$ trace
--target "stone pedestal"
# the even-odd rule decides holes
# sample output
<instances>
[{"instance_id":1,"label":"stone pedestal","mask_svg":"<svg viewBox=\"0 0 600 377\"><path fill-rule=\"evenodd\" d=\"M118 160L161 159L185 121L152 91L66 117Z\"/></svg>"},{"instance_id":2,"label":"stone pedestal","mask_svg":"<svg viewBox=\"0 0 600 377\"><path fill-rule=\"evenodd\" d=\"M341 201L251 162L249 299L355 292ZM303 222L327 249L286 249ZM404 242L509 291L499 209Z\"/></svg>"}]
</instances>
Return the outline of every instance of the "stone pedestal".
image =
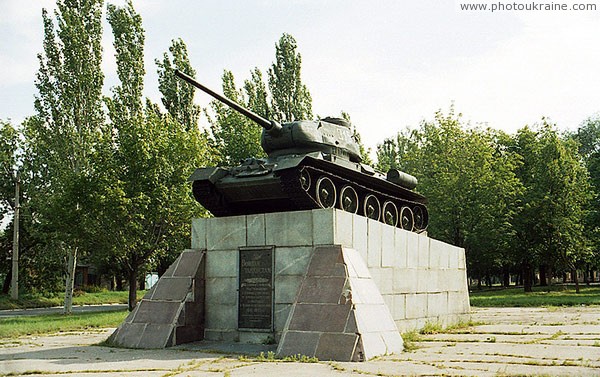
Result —
<instances>
[{"instance_id":1,"label":"stone pedestal","mask_svg":"<svg viewBox=\"0 0 600 377\"><path fill-rule=\"evenodd\" d=\"M162 347L202 338L217 341L278 344L278 354L315 356L323 360L362 360L402 350L401 332L422 328L429 321L445 326L470 319L464 250L430 238L425 234L416 234L337 209L318 210L263 214L192 220L192 248L202 255L186 283L165 274L154 289L111 337L116 343L130 347ZM166 313L159 323L144 314L160 306ZM201 303L202 308L187 309L190 302ZM151 331L165 335L149 337ZM162 304L150 304L154 298Z\"/></svg>"},{"instance_id":2,"label":"stone pedestal","mask_svg":"<svg viewBox=\"0 0 600 377\"><path fill-rule=\"evenodd\" d=\"M342 360L368 358L401 350L401 339L393 339L387 335L393 328L378 325L386 323L382 318L389 315L394 323L396 333L421 328L428 322L450 325L469 318L469 307L464 250L429 238L424 234L413 233L337 209L317 209L319 210L264 214L192 220L192 248L206 250L206 270L205 339L253 343L276 342L280 354L299 354ZM267 248L272 251L272 327L267 329L239 329L240 303L249 301L240 297L240 251L246 248ZM357 322L356 334L361 335L363 349L359 350L359 341L336 354L320 351L330 348L327 344L351 344L355 341L341 334L351 334L352 327L334 327L344 321L333 314L337 309L348 322L352 316ZM311 320L310 310L316 310L317 305L347 305L351 308L332 308L331 328L313 327L328 324L318 314ZM331 261L314 262L319 251L334 249L338 256L335 269ZM314 275L316 267L331 271L331 275ZM264 310L258 304L257 311Z\"/></svg>"}]
</instances>

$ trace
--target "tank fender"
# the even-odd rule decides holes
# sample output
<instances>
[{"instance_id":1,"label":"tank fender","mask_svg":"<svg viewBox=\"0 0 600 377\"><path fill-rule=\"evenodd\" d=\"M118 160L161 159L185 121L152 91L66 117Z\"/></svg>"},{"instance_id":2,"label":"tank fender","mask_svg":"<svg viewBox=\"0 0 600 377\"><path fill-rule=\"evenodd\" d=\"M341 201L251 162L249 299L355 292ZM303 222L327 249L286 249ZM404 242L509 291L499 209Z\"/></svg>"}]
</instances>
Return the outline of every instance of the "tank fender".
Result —
<instances>
[{"instance_id":1,"label":"tank fender","mask_svg":"<svg viewBox=\"0 0 600 377\"><path fill-rule=\"evenodd\" d=\"M273 171L283 170L293 168L298 166L307 158L319 159L323 160L323 156L321 152L314 152L301 155L292 155L282 156L278 158L277 157L276 166Z\"/></svg>"},{"instance_id":2,"label":"tank fender","mask_svg":"<svg viewBox=\"0 0 600 377\"><path fill-rule=\"evenodd\" d=\"M229 174L229 170L219 167L206 167L204 168L197 168L192 175L188 178L188 182L207 180L214 184L215 182Z\"/></svg>"},{"instance_id":3,"label":"tank fender","mask_svg":"<svg viewBox=\"0 0 600 377\"><path fill-rule=\"evenodd\" d=\"M360 163L360 165L362 173L370 175L375 175L376 171L374 168L369 165Z\"/></svg>"}]
</instances>

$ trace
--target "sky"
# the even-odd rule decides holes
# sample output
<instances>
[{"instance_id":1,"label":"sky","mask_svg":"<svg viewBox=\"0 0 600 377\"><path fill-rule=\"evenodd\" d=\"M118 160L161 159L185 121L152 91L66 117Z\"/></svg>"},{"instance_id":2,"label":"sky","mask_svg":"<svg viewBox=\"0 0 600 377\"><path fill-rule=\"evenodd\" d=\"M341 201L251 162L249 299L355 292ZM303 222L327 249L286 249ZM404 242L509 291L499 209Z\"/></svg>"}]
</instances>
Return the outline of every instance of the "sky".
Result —
<instances>
[{"instance_id":1,"label":"sky","mask_svg":"<svg viewBox=\"0 0 600 377\"><path fill-rule=\"evenodd\" d=\"M187 45L199 81L220 92L223 69L232 70L239 87L256 66L265 73L274 60L276 43L283 33L291 34L297 41L302 60L302 79L312 95L314 116L339 116L342 110L349 113L365 144L373 149L386 138L406 128L415 128L424 120L431 120L438 109L448 113L451 106L473 125L488 126L511 133L526 125L533 125L546 116L562 130L575 130L585 119L600 113L600 1L580 0L575 2L596 5L596 11L546 10L460 11L461 0L288 0L284 1L268 0L133 0L134 6L142 17L146 35L145 57L146 65L145 96L160 103L155 62L168 48L172 39L182 38ZM42 8L53 9L56 3L51 0L0 0L0 118L16 124L34 113L35 75L38 69L37 55L42 49ZM116 83L116 68L110 28L105 21L103 43L104 51L105 95ZM488 5L525 6L533 1L479 1ZM211 98L197 92L196 101L205 107ZM113 0L108 2L123 6L124 0ZM570 8L574 1L562 0Z\"/></svg>"}]
</instances>

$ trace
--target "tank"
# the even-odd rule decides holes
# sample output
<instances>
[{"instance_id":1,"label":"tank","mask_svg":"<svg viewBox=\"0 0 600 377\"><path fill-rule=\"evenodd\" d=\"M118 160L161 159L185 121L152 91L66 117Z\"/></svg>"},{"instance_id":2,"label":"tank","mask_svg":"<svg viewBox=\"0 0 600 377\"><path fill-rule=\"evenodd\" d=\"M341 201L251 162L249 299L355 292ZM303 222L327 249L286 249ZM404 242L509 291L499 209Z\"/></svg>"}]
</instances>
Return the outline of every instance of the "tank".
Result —
<instances>
[{"instance_id":1,"label":"tank","mask_svg":"<svg viewBox=\"0 0 600 377\"><path fill-rule=\"evenodd\" d=\"M409 174L393 169L384 174L361 162L360 149L349 123L343 119L329 117L315 121L301 120L282 124L262 117L204 86L183 72L175 71L178 77L239 112L263 128L260 144L268 157L264 158L249 157L234 167L203 167L196 169L189 179L193 184L193 194L196 200L216 217L273 212L304 210L334 207L410 231L421 232L427 228L428 222L427 199L413 190L417 185L417 179Z\"/></svg>"}]
</instances>

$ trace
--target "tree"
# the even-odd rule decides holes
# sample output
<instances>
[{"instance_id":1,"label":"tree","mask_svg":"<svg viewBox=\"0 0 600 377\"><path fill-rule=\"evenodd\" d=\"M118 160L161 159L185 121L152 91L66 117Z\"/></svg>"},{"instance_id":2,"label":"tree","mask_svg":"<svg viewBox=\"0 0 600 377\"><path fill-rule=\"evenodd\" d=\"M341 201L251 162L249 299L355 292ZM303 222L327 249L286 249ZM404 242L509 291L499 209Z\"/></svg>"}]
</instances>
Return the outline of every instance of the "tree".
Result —
<instances>
[{"instance_id":1,"label":"tree","mask_svg":"<svg viewBox=\"0 0 600 377\"><path fill-rule=\"evenodd\" d=\"M189 243L189 224L196 208L191 198L189 186L186 181L193 168L198 165L203 155L202 139L195 123L194 112L190 111L191 98L165 96L162 101L168 104L169 114L162 114L157 106L148 100L142 107L144 32L141 19L129 0L124 7L108 6L108 19L113 31L120 85L114 88L112 98L106 98L111 124L112 134L107 173L105 183L103 213L105 229L111 229L112 252L108 259L114 261L125 270L129 284L129 309L133 310L136 303L137 281L146 266L156 262L160 255L181 251ZM164 78L173 77L173 67L159 64ZM188 57L178 54L180 61L185 61Z\"/></svg>"},{"instance_id":2,"label":"tree","mask_svg":"<svg viewBox=\"0 0 600 377\"><path fill-rule=\"evenodd\" d=\"M17 132L10 122L0 120L0 221L4 221L10 214L14 212L15 184L15 176L17 145ZM10 286L12 267L11 258L12 260L12 232L1 232L0 237L3 251L0 255L4 256L0 261L0 269L5 275L5 280L3 283L3 293L7 293Z\"/></svg>"},{"instance_id":3,"label":"tree","mask_svg":"<svg viewBox=\"0 0 600 377\"><path fill-rule=\"evenodd\" d=\"M162 102L170 115L189 130L198 127L198 118L201 111L200 107L193 102L195 92L195 88L177 78L174 73L176 68L194 78L195 72L190 63L186 46L182 39L177 40L173 40L169 48L170 56L166 51L163 55L163 61L156 59L155 62L158 67L159 85L159 90L162 95Z\"/></svg>"},{"instance_id":4,"label":"tree","mask_svg":"<svg viewBox=\"0 0 600 377\"><path fill-rule=\"evenodd\" d=\"M43 53L38 55L40 66L36 81L38 92L35 102L36 116L27 123L29 138L26 142L27 153L35 157L35 173L42 184L37 185L38 191L32 193L38 213L38 221L52 245L65 251L67 255L67 273L65 288L65 313L71 312L75 268L78 255L94 238L88 207L94 203L93 188L95 184L93 158L99 142L104 116L102 109L101 92L104 75L101 70L102 0L58 0L55 14L57 28L45 9L42 13L44 26Z\"/></svg>"},{"instance_id":5,"label":"tree","mask_svg":"<svg viewBox=\"0 0 600 377\"><path fill-rule=\"evenodd\" d=\"M4 121L0 120L0 219L3 219L12 212L13 208L14 192L14 182L16 163L16 159L18 135L16 130L9 121Z\"/></svg>"},{"instance_id":6,"label":"tree","mask_svg":"<svg viewBox=\"0 0 600 377\"><path fill-rule=\"evenodd\" d=\"M268 84L272 96L271 101L271 114L274 120L280 122L289 122L297 120L308 119L312 119L312 100L309 92L306 86L301 82L301 58L300 54L296 52L297 46L296 40L290 34L283 34L276 46L276 60L272 65L268 72L269 79Z\"/></svg>"},{"instance_id":7,"label":"tree","mask_svg":"<svg viewBox=\"0 0 600 377\"><path fill-rule=\"evenodd\" d=\"M583 122L575 134L570 136L579 143L579 152L583 159L588 171L590 179L590 187L592 191L591 198L587 206L587 216L585 220L585 232L590 242L591 252L588 259L588 265L592 268L600 269L600 118L598 116L587 119Z\"/></svg>"},{"instance_id":8,"label":"tree","mask_svg":"<svg viewBox=\"0 0 600 377\"><path fill-rule=\"evenodd\" d=\"M589 198L589 183L586 169L578 155L575 143L561 139L553 125L543 118L541 125L535 130L525 127L517 132L515 139L515 148L522 157L523 164L516 172L525 189L520 199L521 204L517 218L516 225L518 243L516 248L517 256L523 267L524 291L531 292L533 283L532 276L535 263L540 263L540 273L542 280L546 280L546 276L551 276L551 268L557 268L563 271L574 271L577 265L585 256L587 249L582 220L585 216L585 207Z\"/></svg>"},{"instance_id":9,"label":"tree","mask_svg":"<svg viewBox=\"0 0 600 377\"><path fill-rule=\"evenodd\" d=\"M437 111L434 121L422 123L420 129L399 133L395 139L389 139L377 148L378 164L379 169L398 168L416 176L419 181L418 191L428 198L429 203L430 223L428 231L433 237L465 248L470 273L481 281L482 277L499 268L503 259L501 254L510 244L513 232L511 224L514 213L512 205L520 188L513 171L518 162L513 155L504 150L500 141L504 135L489 130L469 129L462 124L460 115L455 115L452 108L447 116Z\"/></svg>"},{"instance_id":10,"label":"tree","mask_svg":"<svg viewBox=\"0 0 600 377\"><path fill-rule=\"evenodd\" d=\"M265 154L260 145L262 128L241 114L217 100L213 100L210 104L214 114L214 119L207 115L211 126L211 133L216 151L219 157L219 163L228 166L237 165L243 160L250 157L263 157ZM231 71L225 71L222 78L223 82L223 94L228 98L233 101L243 105L248 105L242 90L236 88L234 77ZM260 85L255 82L246 82L246 86L253 96L249 96L252 100L251 104L259 106L261 96Z\"/></svg>"},{"instance_id":11,"label":"tree","mask_svg":"<svg viewBox=\"0 0 600 377\"><path fill-rule=\"evenodd\" d=\"M251 79L245 81L244 87L247 97L247 104L249 109L259 115L267 119L270 119L270 109L268 103L268 93L262 76L262 72L256 67L251 73Z\"/></svg>"}]
</instances>

